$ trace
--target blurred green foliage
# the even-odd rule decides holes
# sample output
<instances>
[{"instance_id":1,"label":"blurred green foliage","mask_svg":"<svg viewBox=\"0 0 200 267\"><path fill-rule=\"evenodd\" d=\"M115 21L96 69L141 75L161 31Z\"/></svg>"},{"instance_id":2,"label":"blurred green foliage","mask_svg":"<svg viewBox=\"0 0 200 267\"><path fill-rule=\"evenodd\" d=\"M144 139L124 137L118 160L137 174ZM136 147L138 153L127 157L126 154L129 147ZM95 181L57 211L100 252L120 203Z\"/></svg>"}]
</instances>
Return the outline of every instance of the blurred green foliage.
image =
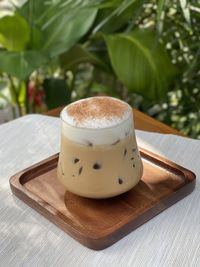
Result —
<instances>
[{"instance_id":1,"label":"blurred green foliage","mask_svg":"<svg viewBox=\"0 0 200 267\"><path fill-rule=\"evenodd\" d=\"M133 106L155 117L193 137L200 138L200 62L199 58L200 50L200 1L174 0L153 0L149 1L141 0L64 0L30 0L14 6L11 4L0 13L0 62L1 82L6 83L10 91L10 102L18 107L20 114L31 112L43 111L46 107L51 108L85 97L104 94L122 98ZM5 98L0 87L0 96Z\"/></svg>"}]
</instances>

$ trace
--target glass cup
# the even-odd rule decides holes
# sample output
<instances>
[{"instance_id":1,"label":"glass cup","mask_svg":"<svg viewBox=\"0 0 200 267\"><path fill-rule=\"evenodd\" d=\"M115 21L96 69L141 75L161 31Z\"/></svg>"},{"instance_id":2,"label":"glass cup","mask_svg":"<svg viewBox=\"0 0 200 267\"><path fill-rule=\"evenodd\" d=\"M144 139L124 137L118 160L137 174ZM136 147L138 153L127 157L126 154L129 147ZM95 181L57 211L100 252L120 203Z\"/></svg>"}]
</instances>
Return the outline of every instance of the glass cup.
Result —
<instances>
[{"instance_id":1,"label":"glass cup","mask_svg":"<svg viewBox=\"0 0 200 267\"><path fill-rule=\"evenodd\" d=\"M80 100L69 105L64 108L61 113L61 119L62 123L61 132L61 142L58 166L58 178L65 188L69 191L80 196L91 198L109 198L123 193L131 189L138 183L142 176L143 168L141 159L136 142L132 113L132 108L126 103L120 100L110 97L93 97Z\"/></svg>"}]
</instances>

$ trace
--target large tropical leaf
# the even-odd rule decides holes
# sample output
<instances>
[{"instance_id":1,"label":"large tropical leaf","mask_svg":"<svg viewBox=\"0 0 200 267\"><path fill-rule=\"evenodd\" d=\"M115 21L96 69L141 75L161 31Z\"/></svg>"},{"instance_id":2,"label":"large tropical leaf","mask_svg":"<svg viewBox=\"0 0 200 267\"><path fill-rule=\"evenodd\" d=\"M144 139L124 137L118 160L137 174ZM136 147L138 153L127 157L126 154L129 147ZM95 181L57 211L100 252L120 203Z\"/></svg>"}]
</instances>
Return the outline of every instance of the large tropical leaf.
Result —
<instances>
[{"instance_id":1,"label":"large tropical leaf","mask_svg":"<svg viewBox=\"0 0 200 267\"><path fill-rule=\"evenodd\" d=\"M31 32L31 36L30 49L37 49L49 54L51 58L59 55L70 49L83 35L87 33L93 23L97 13L97 9L95 3L100 1L91 1L91 3L88 1L68 1L59 0L55 1L51 0L51 1L30 0L17 11L24 16L33 30Z\"/></svg>"},{"instance_id":2,"label":"large tropical leaf","mask_svg":"<svg viewBox=\"0 0 200 267\"><path fill-rule=\"evenodd\" d=\"M15 15L9 16L5 16L0 19L0 44L8 50L11 51L21 51L25 48L28 41L29 41L30 35L30 29L25 19L19 15Z\"/></svg>"},{"instance_id":3,"label":"large tropical leaf","mask_svg":"<svg viewBox=\"0 0 200 267\"><path fill-rule=\"evenodd\" d=\"M93 8L89 8L85 9L78 9L72 10L63 14L48 24L43 26L44 40L42 50L49 53L50 57L54 57L70 49L90 28L96 16L97 9Z\"/></svg>"},{"instance_id":4,"label":"large tropical leaf","mask_svg":"<svg viewBox=\"0 0 200 267\"><path fill-rule=\"evenodd\" d=\"M158 99L164 97L168 89L169 84L174 73L174 68L169 59L163 47L157 42L154 34L149 31L136 31L130 34L121 34L115 35L105 36L109 54L113 68L118 77L130 91L136 92L150 99Z\"/></svg>"},{"instance_id":5,"label":"large tropical leaf","mask_svg":"<svg viewBox=\"0 0 200 267\"><path fill-rule=\"evenodd\" d=\"M108 8L104 8L99 10L98 14L93 31L93 33L95 33L100 30L104 32L105 33L112 33L118 30L128 23L130 19L132 20L137 18L139 11L142 7L143 3L143 0L124 0L126 1L120 0L116 0L118 1L106 1L109 2L114 2L113 5L108 6Z\"/></svg>"},{"instance_id":6,"label":"large tropical leaf","mask_svg":"<svg viewBox=\"0 0 200 267\"><path fill-rule=\"evenodd\" d=\"M39 23L38 22L44 15L45 13L49 8L51 4L50 1L43 0L45 1L37 0L27 0L23 5L18 8L17 9L17 13L18 13L22 16L23 16L30 26L34 26Z\"/></svg>"},{"instance_id":7,"label":"large tropical leaf","mask_svg":"<svg viewBox=\"0 0 200 267\"><path fill-rule=\"evenodd\" d=\"M109 0L86 0L82 1L78 0L68 0L70 1L62 0L43 0L45 1L37 0L28 0L18 9L18 13L19 13L28 21L30 25L34 25L41 26L54 20L62 16L65 14L70 10L78 9L80 10L86 8L99 8L99 5L103 2L112 2ZM120 1L122 0L118 0L116 1Z\"/></svg>"},{"instance_id":8,"label":"large tropical leaf","mask_svg":"<svg viewBox=\"0 0 200 267\"><path fill-rule=\"evenodd\" d=\"M100 59L95 55L86 50L83 46L80 45L76 45L73 47L68 51L60 56L60 62L62 67L67 70L73 70L77 68L80 63L90 62L91 63L98 66L103 69L108 70L108 68L106 64Z\"/></svg>"},{"instance_id":9,"label":"large tropical leaf","mask_svg":"<svg viewBox=\"0 0 200 267\"><path fill-rule=\"evenodd\" d=\"M15 52L3 51L1 52L0 53L0 71L8 73L8 74L16 77L19 79L24 80L37 68L43 64L47 62L47 58L43 54L36 51Z\"/></svg>"}]
</instances>

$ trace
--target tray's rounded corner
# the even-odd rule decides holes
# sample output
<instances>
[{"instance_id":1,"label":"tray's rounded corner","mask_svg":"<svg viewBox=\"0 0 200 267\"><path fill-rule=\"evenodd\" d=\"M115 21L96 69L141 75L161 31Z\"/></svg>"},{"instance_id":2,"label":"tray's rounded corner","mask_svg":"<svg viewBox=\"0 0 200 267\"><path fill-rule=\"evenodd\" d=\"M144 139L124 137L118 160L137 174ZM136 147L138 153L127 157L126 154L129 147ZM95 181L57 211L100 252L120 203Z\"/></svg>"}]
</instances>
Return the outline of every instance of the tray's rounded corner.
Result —
<instances>
[{"instance_id":1,"label":"tray's rounded corner","mask_svg":"<svg viewBox=\"0 0 200 267\"><path fill-rule=\"evenodd\" d=\"M9 182L11 190L13 191L14 188L19 188L21 184L20 183L20 178L23 174L25 172L20 172L16 174L11 176L9 179Z\"/></svg>"}]
</instances>

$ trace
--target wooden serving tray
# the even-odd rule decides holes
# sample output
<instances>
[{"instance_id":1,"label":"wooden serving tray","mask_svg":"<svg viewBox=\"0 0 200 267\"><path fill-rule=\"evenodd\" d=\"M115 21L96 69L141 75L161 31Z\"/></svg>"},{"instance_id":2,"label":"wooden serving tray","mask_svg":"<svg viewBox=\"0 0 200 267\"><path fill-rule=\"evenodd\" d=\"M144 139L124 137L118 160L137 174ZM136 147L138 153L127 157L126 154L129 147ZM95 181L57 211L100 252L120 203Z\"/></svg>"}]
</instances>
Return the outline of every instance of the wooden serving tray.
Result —
<instances>
[{"instance_id":1,"label":"wooden serving tray","mask_svg":"<svg viewBox=\"0 0 200 267\"><path fill-rule=\"evenodd\" d=\"M15 195L71 236L87 247L97 250L103 249L111 245L156 215L187 195L192 192L195 186L195 175L190 171L170 161L141 148L140 151L144 166L144 173L140 183L128 192L113 198L101 200L97 200L89 199L77 196L65 190L57 180L57 176L56 171L58 159L58 154L55 155L15 175L10 178L10 186L12 191Z\"/></svg>"}]
</instances>

